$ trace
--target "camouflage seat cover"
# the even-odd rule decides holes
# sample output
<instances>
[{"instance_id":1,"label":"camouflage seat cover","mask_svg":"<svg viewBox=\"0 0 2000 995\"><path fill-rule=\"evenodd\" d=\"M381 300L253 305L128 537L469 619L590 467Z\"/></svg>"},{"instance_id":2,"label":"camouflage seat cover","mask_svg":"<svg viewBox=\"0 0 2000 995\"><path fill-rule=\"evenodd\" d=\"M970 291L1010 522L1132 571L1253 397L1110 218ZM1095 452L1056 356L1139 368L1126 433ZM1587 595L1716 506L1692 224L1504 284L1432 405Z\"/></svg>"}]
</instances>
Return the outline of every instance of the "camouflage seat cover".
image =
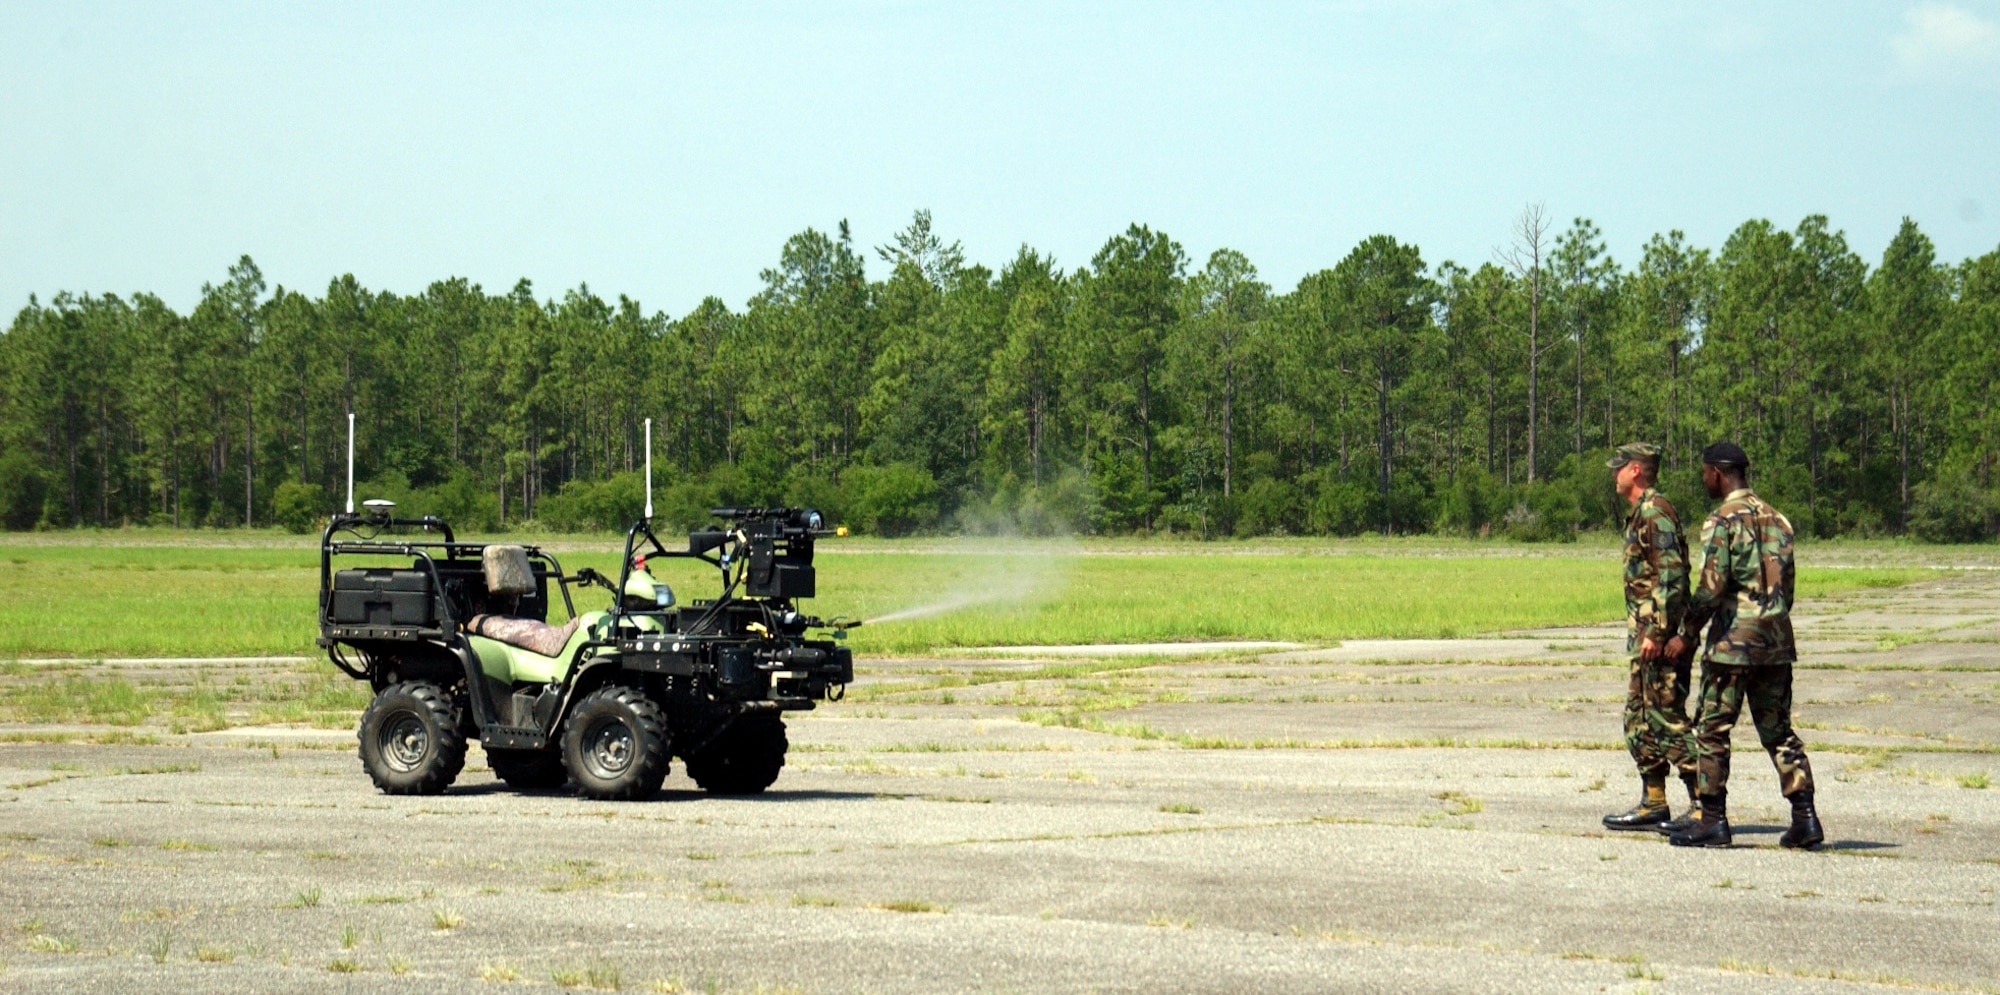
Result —
<instances>
[{"instance_id":1,"label":"camouflage seat cover","mask_svg":"<svg viewBox=\"0 0 2000 995\"><path fill-rule=\"evenodd\" d=\"M466 625L466 632L479 635L547 657L557 657L580 625L581 618L573 618L563 626L555 626L536 620L514 616L485 614L473 617Z\"/></svg>"}]
</instances>

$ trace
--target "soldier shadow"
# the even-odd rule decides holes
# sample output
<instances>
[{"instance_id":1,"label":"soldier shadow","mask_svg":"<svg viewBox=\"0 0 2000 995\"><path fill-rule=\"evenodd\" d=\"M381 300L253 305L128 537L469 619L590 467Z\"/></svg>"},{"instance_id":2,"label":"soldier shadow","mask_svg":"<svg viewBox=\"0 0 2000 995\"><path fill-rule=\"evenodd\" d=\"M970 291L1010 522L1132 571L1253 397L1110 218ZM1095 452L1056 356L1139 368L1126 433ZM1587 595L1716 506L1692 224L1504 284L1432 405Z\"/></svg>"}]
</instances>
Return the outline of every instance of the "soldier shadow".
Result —
<instances>
[{"instance_id":1,"label":"soldier shadow","mask_svg":"<svg viewBox=\"0 0 2000 995\"><path fill-rule=\"evenodd\" d=\"M1732 824L1731 831L1733 835L1755 835L1782 834L1788 827L1773 825L1743 824Z\"/></svg>"},{"instance_id":2,"label":"soldier shadow","mask_svg":"<svg viewBox=\"0 0 2000 995\"><path fill-rule=\"evenodd\" d=\"M1819 849L1829 851L1865 851L1900 848L1901 844L1885 842L1857 840L1839 840L1823 844Z\"/></svg>"},{"instance_id":3,"label":"soldier shadow","mask_svg":"<svg viewBox=\"0 0 2000 995\"><path fill-rule=\"evenodd\" d=\"M1901 844L1886 842L1859 840L1827 841L1815 849L1819 851L1868 851L1900 848ZM1739 836L1775 836L1783 834L1790 827L1786 825L1772 825L1751 824L1732 826L1732 834Z\"/></svg>"}]
</instances>

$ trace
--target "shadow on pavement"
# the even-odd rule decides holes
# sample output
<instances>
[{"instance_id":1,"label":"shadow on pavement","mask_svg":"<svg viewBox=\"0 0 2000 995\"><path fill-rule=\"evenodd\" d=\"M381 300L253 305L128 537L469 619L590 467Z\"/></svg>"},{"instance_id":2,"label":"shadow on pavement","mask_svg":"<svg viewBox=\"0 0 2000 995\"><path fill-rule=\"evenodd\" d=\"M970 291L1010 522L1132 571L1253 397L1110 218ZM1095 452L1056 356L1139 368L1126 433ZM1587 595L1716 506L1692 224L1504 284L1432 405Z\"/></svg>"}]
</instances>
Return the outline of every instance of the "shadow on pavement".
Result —
<instances>
[{"instance_id":1,"label":"shadow on pavement","mask_svg":"<svg viewBox=\"0 0 2000 995\"><path fill-rule=\"evenodd\" d=\"M1830 851L1867 851L1900 848L1901 844L1874 841L1852 840L1840 840L1823 844L1819 849Z\"/></svg>"}]
</instances>

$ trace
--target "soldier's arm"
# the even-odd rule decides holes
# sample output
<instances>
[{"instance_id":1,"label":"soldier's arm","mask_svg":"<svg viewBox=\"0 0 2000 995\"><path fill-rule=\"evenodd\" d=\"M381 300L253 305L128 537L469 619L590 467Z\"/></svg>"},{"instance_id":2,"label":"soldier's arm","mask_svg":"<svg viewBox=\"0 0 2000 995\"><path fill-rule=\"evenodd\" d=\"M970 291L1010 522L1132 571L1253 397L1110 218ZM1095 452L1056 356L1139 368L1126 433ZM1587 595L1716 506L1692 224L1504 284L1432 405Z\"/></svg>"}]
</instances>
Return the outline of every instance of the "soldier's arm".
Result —
<instances>
[{"instance_id":1,"label":"soldier's arm","mask_svg":"<svg viewBox=\"0 0 2000 995\"><path fill-rule=\"evenodd\" d=\"M1663 642L1677 633L1687 612L1688 565L1681 549L1678 523L1665 513L1655 516L1652 552L1655 569L1655 584L1652 598L1654 618L1653 626L1649 631L1653 638Z\"/></svg>"},{"instance_id":2,"label":"soldier's arm","mask_svg":"<svg viewBox=\"0 0 2000 995\"><path fill-rule=\"evenodd\" d=\"M1698 643L1703 628L1715 614L1728 590L1726 563L1729 555L1727 532L1718 516L1711 515L1704 522L1701 535L1703 562L1700 574L1690 588L1687 607L1681 628L1682 635L1690 642Z\"/></svg>"},{"instance_id":3,"label":"soldier's arm","mask_svg":"<svg viewBox=\"0 0 2000 995\"><path fill-rule=\"evenodd\" d=\"M1627 591L1632 605L1633 621L1641 639L1651 639L1664 622L1658 611L1659 592L1658 579L1658 563L1655 544L1655 524L1651 515L1641 508L1633 523L1632 542L1639 552L1635 567L1627 582Z\"/></svg>"}]
</instances>

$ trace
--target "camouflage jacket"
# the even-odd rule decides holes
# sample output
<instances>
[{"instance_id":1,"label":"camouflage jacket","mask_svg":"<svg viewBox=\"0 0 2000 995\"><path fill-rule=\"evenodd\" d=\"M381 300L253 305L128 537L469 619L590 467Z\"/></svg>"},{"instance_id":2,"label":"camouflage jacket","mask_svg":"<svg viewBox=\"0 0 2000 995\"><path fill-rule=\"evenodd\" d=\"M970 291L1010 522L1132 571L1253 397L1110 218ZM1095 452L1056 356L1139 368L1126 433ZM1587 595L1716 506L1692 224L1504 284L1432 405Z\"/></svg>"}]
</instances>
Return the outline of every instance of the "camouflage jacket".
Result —
<instances>
[{"instance_id":1,"label":"camouflage jacket","mask_svg":"<svg viewBox=\"0 0 2000 995\"><path fill-rule=\"evenodd\" d=\"M1705 559L1698 580L1692 589L1682 635L1696 641L1712 619L1704 662L1737 665L1773 665L1794 663L1796 656L1790 611L1795 587L1792 525L1781 513L1746 488L1731 492L1703 524L1701 539Z\"/></svg>"},{"instance_id":2,"label":"camouflage jacket","mask_svg":"<svg viewBox=\"0 0 2000 995\"><path fill-rule=\"evenodd\" d=\"M1636 653L1642 640L1649 636L1663 643L1679 631L1686 608L1688 595L1688 560L1686 539L1676 510L1666 498L1650 488L1643 493L1630 514L1625 526L1624 580L1628 622L1628 652Z\"/></svg>"}]
</instances>

